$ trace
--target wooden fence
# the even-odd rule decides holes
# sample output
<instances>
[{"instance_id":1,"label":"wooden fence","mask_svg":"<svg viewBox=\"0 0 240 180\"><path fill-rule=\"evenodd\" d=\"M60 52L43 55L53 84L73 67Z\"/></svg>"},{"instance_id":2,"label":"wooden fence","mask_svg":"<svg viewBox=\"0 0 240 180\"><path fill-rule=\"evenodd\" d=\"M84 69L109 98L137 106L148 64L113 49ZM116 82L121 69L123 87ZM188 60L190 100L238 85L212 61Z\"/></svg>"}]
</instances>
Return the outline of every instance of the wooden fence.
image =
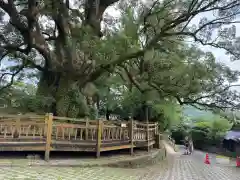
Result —
<instances>
[{"instance_id":1,"label":"wooden fence","mask_svg":"<svg viewBox=\"0 0 240 180\"><path fill-rule=\"evenodd\" d=\"M53 116L52 114L47 114L44 116L36 116L14 115L8 115L0 116L0 151L45 151L45 160L49 160L50 151L85 151L96 152L96 156L100 157L100 152L121 149L130 149L132 155L134 147L145 147L149 150L154 144L159 143L158 127L157 123L141 123L133 120L126 122L117 122L102 120L87 120Z\"/></svg>"}]
</instances>

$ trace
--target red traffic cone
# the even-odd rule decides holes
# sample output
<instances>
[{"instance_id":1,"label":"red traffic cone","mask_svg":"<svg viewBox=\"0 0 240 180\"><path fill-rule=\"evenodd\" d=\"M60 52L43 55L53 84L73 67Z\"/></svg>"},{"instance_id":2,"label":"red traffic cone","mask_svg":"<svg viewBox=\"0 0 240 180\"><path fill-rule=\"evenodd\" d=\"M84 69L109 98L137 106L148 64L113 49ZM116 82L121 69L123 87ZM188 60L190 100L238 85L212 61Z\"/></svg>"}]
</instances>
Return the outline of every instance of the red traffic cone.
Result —
<instances>
[{"instance_id":1,"label":"red traffic cone","mask_svg":"<svg viewBox=\"0 0 240 180\"><path fill-rule=\"evenodd\" d=\"M240 167L240 157L238 156L237 155L236 162L236 167Z\"/></svg>"},{"instance_id":2,"label":"red traffic cone","mask_svg":"<svg viewBox=\"0 0 240 180\"><path fill-rule=\"evenodd\" d=\"M210 164L209 156L207 152L204 163L206 164Z\"/></svg>"}]
</instances>

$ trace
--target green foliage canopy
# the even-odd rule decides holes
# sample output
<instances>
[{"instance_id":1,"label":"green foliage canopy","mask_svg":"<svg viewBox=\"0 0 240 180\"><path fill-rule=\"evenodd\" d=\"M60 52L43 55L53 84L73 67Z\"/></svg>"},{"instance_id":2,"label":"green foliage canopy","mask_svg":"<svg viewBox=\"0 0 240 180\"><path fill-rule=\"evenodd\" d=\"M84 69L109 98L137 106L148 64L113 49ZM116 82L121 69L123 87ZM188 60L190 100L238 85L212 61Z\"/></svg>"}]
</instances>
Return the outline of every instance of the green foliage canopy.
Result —
<instances>
[{"instance_id":1,"label":"green foliage canopy","mask_svg":"<svg viewBox=\"0 0 240 180\"><path fill-rule=\"evenodd\" d=\"M35 110L41 108L61 116L82 117L101 112L109 113L117 109L132 115L140 109L147 115L143 107L151 106L159 118L171 119L174 123L178 116L177 112L170 115L169 111L176 111L171 107L185 104L212 110L219 109L238 109L240 100L239 92L233 91L232 86L239 86L233 83L238 80L239 72L233 71L227 66L216 61L211 52L203 52L197 47L197 43L224 49L235 60L240 57L238 36L236 38L236 29L237 17L240 13L240 3L235 0L215 0L206 2L205 0L192 0L174 1L170 0L142 2L143 1L129 1L107 0L98 4L94 1L76 1L73 6L69 0L65 1L45 0L41 1L35 0L19 0L15 1L0 1L0 41L0 61L7 61L7 66L1 66L0 77L0 93L18 81L36 76L39 82L36 97L44 97L51 100L44 105L38 106ZM117 7L120 13L120 17L113 17L106 12L111 5ZM191 24L192 20L202 15L198 24ZM213 16L204 16L205 13L215 14ZM164 128L171 124L170 119ZM44 104L37 100L35 104ZM185 41L192 41L191 45Z\"/></svg>"}]
</instances>

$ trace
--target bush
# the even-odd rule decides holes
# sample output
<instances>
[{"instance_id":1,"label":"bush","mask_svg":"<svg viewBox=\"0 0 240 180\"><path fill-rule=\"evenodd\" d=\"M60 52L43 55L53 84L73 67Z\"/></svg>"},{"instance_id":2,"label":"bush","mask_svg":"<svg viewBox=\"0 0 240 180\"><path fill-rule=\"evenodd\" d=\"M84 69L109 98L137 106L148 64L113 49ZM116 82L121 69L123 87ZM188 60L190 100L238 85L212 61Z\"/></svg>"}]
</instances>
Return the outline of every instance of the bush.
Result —
<instances>
[{"instance_id":1,"label":"bush","mask_svg":"<svg viewBox=\"0 0 240 180\"><path fill-rule=\"evenodd\" d=\"M208 130L205 126L204 128L202 127L197 127L193 128L191 132L193 143L195 148L200 149L202 149L204 145L206 145L208 142L207 133L208 135Z\"/></svg>"},{"instance_id":2,"label":"bush","mask_svg":"<svg viewBox=\"0 0 240 180\"><path fill-rule=\"evenodd\" d=\"M190 131L190 127L182 122L185 120L182 120L178 125L173 127L171 130L171 137L175 140L176 144L183 144L183 141L185 137L188 133Z\"/></svg>"},{"instance_id":3,"label":"bush","mask_svg":"<svg viewBox=\"0 0 240 180\"><path fill-rule=\"evenodd\" d=\"M219 116L214 116L213 119L207 118L207 117L195 120L195 123L194 123L192 128L191 128L183 123L172 129L172 138L175 139L176 143L178 144L182 144L184 138L190 129L190 134L192 138L195 148L200 149L204 149L202 148L212 146L216 146L220 145L226 133L231 127L232 126L230 122L226 119Z\"/></svg>"},{"instance_id":4,"label":"bush","mask_svg":"<svg viewBox=\"0 0 240 180\"><path fill-rule=\"evenodd\" d=\"M184 137L183 131L180 131L179 129L176 129L172 130L171 138L172 137L175 141L176 144L182 144L183 143L182 139L183 141Z\"/></svg>"},{"instance_id":5,"label":"bush","mask_svg":"<svg viewBox=\"0 0 240 180\"><path fill-rule=\"evenodd\" d=\"M207 146L219 146L224 137L227 131L231 128L231 124L230 123L227 119L219 117L220 116L215 116L213 120L208 120L204 119L201 121L197 121L195 124L193 129L192 130L192 136L195 147L200 149Z\"/></svg>"}]
</instances>

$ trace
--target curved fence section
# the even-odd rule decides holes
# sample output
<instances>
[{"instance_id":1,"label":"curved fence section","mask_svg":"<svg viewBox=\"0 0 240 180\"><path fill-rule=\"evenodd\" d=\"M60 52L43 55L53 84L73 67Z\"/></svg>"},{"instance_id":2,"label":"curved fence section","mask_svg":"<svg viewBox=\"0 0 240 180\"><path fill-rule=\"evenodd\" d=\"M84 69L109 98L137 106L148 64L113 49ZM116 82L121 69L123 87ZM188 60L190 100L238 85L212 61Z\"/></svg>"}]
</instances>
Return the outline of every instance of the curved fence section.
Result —
<instances>
[{"instance_id":1,"label":"curved fence section","mask_svg":"<svg viewBox=\"0 0 240 180\"><path fill-rule=\"evenodd\" d=\"M155 145L156 147L160 148L160 136L158 132L158 123L144 123L132 120L128 121L114 121L100 120L78 119L54 116L51 114L47 114L44 116L8 115L0 116L0 151L45 151L45 159L49 160L50 151L85 151L96 152L96 156L99 157L101 152L122 149L130 149L132 155L134 147L135 148L147 147L148 150Z\"/></svg>"}]
</instances>

